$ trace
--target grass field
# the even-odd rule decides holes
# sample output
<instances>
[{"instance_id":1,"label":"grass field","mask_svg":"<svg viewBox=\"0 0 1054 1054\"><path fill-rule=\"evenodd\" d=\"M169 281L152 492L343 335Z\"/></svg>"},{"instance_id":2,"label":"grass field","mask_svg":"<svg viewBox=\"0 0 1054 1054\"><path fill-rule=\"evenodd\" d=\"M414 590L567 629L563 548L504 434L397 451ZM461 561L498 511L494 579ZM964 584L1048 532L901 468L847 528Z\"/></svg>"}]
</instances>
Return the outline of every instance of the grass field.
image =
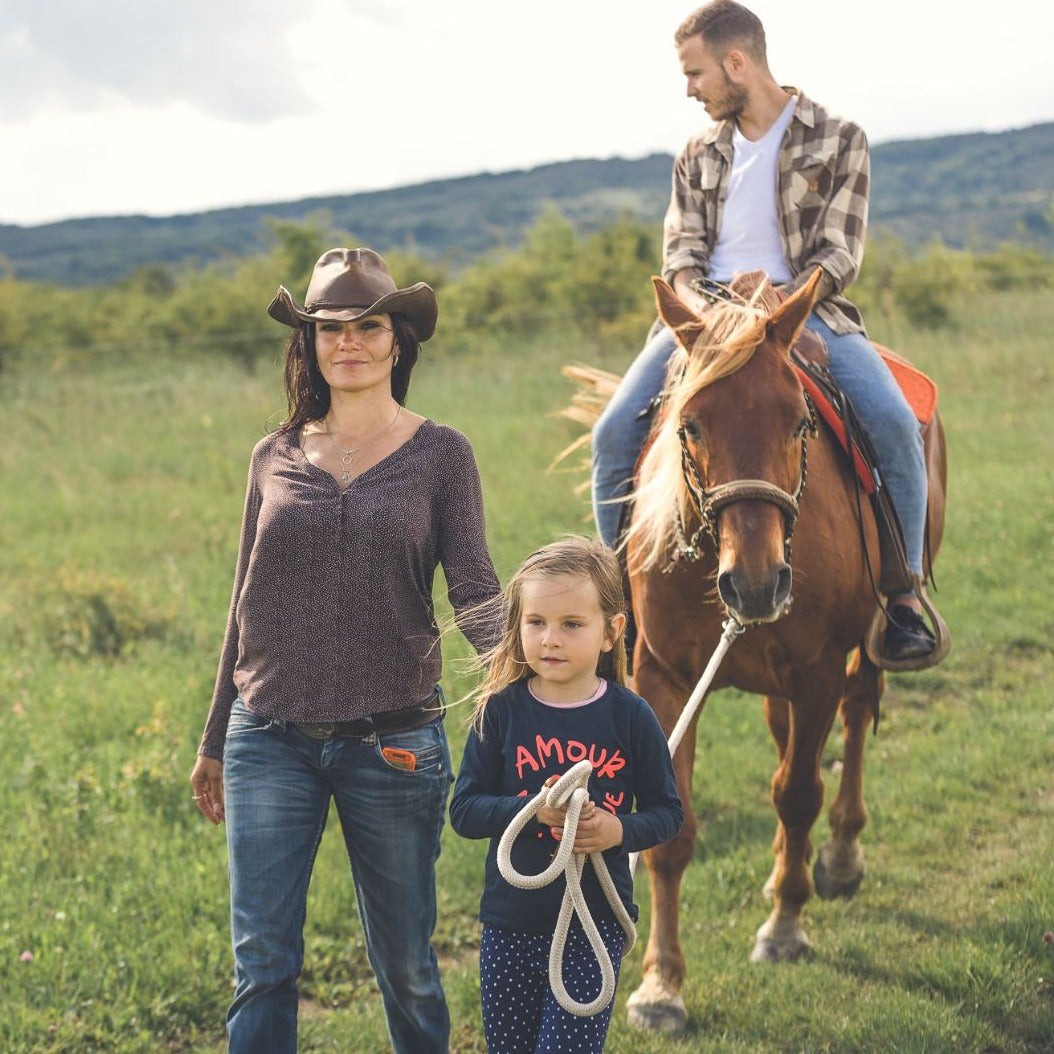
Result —
<instances>
[{"instance_id":1,"label":"grass field","mask_svg":"<svg viewBox=\"0 0 1054 1054\"><path fill-rule=\"evenodd\" d=\"M278 369L266 355L253 373L226 359L151 357L145 352L130 363L24 359L0 376L2 504L0 553L0 1048L3 1052L215 1052L222 1049L222 1020L231 992L224 839L194 811L187 780L208 703L229 596L248 451L281 411ZM1049 294L1006 294L979 304L959 329L919 337L875 326L875 337L906 352L939 380L951 456L949 524L938 570L938 601L955 637L954 652L938 670L888 679L882 724L867 749L867 879L855 901L810 904L806 920L816 951L806 962L772 967L749 964L753 933L768 913L760 889L770 869L774 816L767 793L774 760L758 700L732 693L716 695L701 718L694 804L702 825L682 901L690 1030L678 1040L638 1033L625 1024L624 1000L639 980L642 942L626 960L608 1049L615 1052L897 1052L915 1054L1037 1054L1054 1051L1054 920L1054 600L1054 445L1049 420L1054 398L1054 304ZM558 365L574 359L621 370L632 351L572 344L568 339L519 345L498 339L488 354L422 356L410 405L468 433L484 476L491 550L503 581L528 550L568 530L590 530L569 476L545 474L550 458L573 437L566 424L546 417L570 395ZM301 1050L314 1052L385 1051L383 1018L365 959L340 839L331 832L323 842L310 899ZM447 830L440 865L440 947L453 1020L455 1054L482 1052L475 945L484 845L460 840ZM453 698L467 686L455 668L464 643L450 640L447 682ZM464 738L460 713L447 721L455 759ZM648 889L642 870L637 889L646 937ZM824 760L830 775L841 750L833 739Z\"/></svg>"}]
</instances>

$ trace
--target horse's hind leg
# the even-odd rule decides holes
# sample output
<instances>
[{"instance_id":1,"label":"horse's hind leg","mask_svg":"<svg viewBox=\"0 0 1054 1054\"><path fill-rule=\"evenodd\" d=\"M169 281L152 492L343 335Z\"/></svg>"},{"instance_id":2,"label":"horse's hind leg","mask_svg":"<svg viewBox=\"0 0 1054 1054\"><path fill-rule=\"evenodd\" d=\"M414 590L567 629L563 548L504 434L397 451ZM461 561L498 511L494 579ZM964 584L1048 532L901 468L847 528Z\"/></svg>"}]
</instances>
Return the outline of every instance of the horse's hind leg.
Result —
<instances>
[{"instance_id":1,"label":"horse's hind leg","mask_svg":"<svg viewBox=\"0 0 1054 1054\"><path fill-rule=\"evenodd\" d=\"M642 965L643 973L641 985L628 997L627 1010L629 1023L641 1027L671 1032L682 1030L687 1021L687 1012L680 993L686 969L679 933L679 897L682 876L691 859L694 849L697 825L691 803L691 782L695 751L695 727L694 722L681 742L674 759L678 790L684 806L685 820L676 837L643 854L651 884L651 923ZM645 650L635 675L637 689L652 705L668 737L674 726L686 695L664 677Z\"/></svg>"},{"instance_id":2,"label":"horse's hind leg","mask_svg":"<svg viewBox=\"0 0 1054 1054\"><path fill-rule=\"evenodd\" d=\"M818 852L813 875L817 894L822 898L851 897L857 892L865 874L864 855L857 838L867 822L868 815L862 792L864 751L867 733L880 699L883 685L882 673L866 656L861 647L852 655L847 671L847 690L839 708L843 729L843 761L838 793L829 810L830 839Z\"/></svg>"},{"instance_id":3,"label":"horse's hind leg","mask_svg":"<svg viewBox=\"0 0 1054 1054\"><path fill-rule=\"evenodd\" d=\"M810 832L822 805L823 785L819 772L819 758L834 718L836 690L824 693L821 685L814 684L808 701L788 704L786 700L771 698L766 701L766 715L780 755L780 763L772 780L772 799L780 821L775 841L775 867L766 889L772 889L773 913L758 930L751 960L755 962L771 962L796 959L811 947L802 924L802 910L813 892L808 866L811 855ZM830 695L830 705L823 704L825 694Z\"/></svg>"}]
</instances>

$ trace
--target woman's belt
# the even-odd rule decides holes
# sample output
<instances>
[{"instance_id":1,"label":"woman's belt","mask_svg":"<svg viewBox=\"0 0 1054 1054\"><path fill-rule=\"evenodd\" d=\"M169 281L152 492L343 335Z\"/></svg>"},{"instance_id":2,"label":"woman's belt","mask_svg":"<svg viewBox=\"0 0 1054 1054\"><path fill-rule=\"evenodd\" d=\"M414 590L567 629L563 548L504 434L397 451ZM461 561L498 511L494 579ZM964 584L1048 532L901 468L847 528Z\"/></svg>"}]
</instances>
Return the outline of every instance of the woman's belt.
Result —
<instances>
[{"instance_id":1,"label":"woman's belt","mask_svg":"<svg viewBox=\"0 0 1054 1054\"><path fill-rule=\"evenodd\" d=\"M437 696L427 703L416 707L376 714L352 721L336 722L291 722L297 729L309 737L317 739L344 738L362 739L370 736L415 729L430 723L443 713Z\"/></svg>"}]
</instances>

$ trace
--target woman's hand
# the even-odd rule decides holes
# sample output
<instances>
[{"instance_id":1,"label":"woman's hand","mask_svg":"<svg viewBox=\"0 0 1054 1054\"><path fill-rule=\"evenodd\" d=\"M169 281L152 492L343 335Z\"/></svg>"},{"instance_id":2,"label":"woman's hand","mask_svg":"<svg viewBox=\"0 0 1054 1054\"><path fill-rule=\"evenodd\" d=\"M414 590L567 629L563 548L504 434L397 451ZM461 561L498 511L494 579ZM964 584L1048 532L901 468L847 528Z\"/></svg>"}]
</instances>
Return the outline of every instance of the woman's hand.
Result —
<instances>
[{"instance_id":1,"label":"woman's hand","mask_svg":"<svg viewBox=\"0 0 1054 1054\"><path fill-rule=\"evenodd\" d=\"M190 781L193 789L193 800L204 816L213 824L220 824L225 818L222 775L222 762L213 758L199 756L190 777Z\"/></svg>"}]
</instances>

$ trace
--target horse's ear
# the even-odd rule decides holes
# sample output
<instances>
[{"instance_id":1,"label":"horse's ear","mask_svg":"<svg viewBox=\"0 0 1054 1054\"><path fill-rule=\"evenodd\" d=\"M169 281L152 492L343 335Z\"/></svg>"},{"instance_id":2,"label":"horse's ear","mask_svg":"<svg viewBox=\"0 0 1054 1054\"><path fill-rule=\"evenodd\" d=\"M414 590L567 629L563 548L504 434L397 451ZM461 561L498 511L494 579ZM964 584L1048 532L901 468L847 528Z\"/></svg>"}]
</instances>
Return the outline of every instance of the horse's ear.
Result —
<instances>
[{"instance_id":1,"label":"horse's ear","mask_svg":"<svg viewBox=\"0 0 1054 1054\"><path fill-rule=\"evenodd\" d=\"M692 341L703 328L698 316L679 298L671 286L662 277L654 276L652 278L658 313L663 322L671 329L683 346L690 350Z\"/></svg>"},{"instance_id":2,"label":"horse's ear","mask_svg":"<svg viewBox=\"0 0 1054 1054\"><path fill-rule=\"evenodd\" d=\"M776 340L789 351L797 340L815 304L822 271L818 266L807 282L778 307L770 319L767 327L770 338Z\"/></svg>"},{"instance_id":3,"label":"horse's ear","mask_svg":"<svg viewBox=\"0 0 1054 1054\"><path fill-rule=\"evenodd\" d=\"M654 289L658 313L664 323L672 329L676 330L685 323L697 321L698 316L682 302L670 285L661 277L653 276L652 281Z\"/></svg>"}]
</instances>

